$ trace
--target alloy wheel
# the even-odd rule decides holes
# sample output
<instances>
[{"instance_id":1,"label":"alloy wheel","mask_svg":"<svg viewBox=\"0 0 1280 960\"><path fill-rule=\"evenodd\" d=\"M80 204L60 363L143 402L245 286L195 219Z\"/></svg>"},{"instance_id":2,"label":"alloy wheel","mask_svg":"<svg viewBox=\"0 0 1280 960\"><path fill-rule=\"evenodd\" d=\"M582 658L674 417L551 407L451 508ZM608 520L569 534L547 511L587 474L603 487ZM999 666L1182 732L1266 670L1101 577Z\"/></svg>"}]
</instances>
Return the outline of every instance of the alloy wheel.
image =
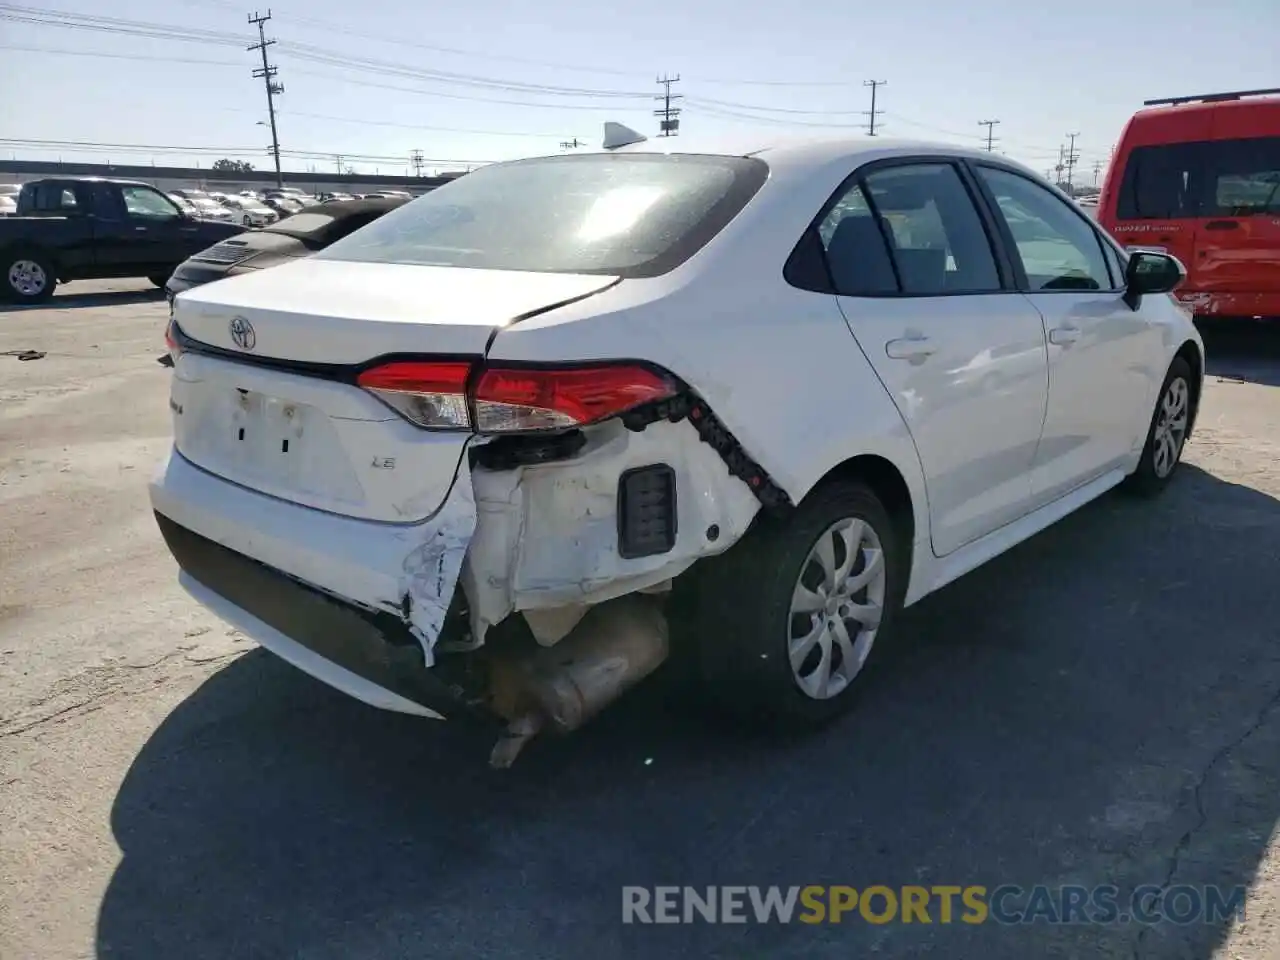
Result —
<instances>
[{"instance_id":1,"label":"alloy wheel","mask_svg":"<svg viewBox=\"0 0 1280 960\"><path fill-rule=\"evenodd\" d=\"M859 518L845 518L831 525L815 542L802 566L791 600L788 635L788 652L794 679L805 695L822 701L841 694L861 670L871 650L883 615L886 590L885 558L879 535L869 523Z\"/></svg>"},{"instance_id":2,"label":"alloy wheel","mask_svg":"<svg viewBox=\"0 0 1280 960\"><path fill-rule=\"evenodd\" d=\"M1162 480L1169 475L1178 461L1185 441L1189 417L1189 388L1186 380L1181 377L1176 377L1168 383L1159 405L1153 437L1152 466L1156 476Z\"/></svg>"}]
</instances>

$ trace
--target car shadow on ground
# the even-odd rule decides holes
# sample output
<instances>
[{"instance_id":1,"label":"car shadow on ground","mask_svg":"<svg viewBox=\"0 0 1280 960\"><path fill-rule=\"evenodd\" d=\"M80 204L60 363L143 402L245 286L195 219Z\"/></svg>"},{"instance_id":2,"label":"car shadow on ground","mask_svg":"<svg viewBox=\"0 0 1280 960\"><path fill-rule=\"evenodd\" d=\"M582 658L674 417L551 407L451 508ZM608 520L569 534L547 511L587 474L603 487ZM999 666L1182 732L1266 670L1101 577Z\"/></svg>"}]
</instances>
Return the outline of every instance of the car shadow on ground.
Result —
<instances>
[{"instance_id":1,"label":"car shadow on ground","mask_svg":"<svg viewBox=\"0 0 1280 960\"><path fill-rule=\"evenodd\" d=\"M147 289L84 293L57 291L51 299L37 304L17 304L0 300L0 312L22 311L36 309L62 309L119 306L163 301L165 297L164 291L156 288Z\"/></svg>"},{"instance_id":2,"label":"car shadow on ground","mask_svg":"<svg viewBox=\"0 0 1280 960\"><path fill-rule=\"evenodd\" d=\"M1280 318L1272 321L1220 321L1202 320L1196 324L1204 340L1208 359L1207 373L1214 376L1251 382L1269 386L1280 386Z\"/></svg>"},{"instance_id":3,"label":"car shadow on ground","mask_svg":"<svg viewBox=\"0 0 1280 960\"><path fill-rule=\"evenodd\" d=\"M794 739L749 736L703 720L664 678L640 687L574 737L533 744L512 770L499 775L484 766L490 742L461 729L374 711L330 691L261 651L245 655L211 678L163 722L136 758L117 794L110 822L123 856L101 904L97 946L101 957L650 957L850 957L866 953L988 957L1177 955L1209 958L1222 936L1221 926L943 924L935 906L932 924L871 924L853 914L838 925L622 925L622 886L736 884L1119 885L1123 897L1138 884L1249 884L1280 813L1277 735L1265 721L1280 689L1280 594L1261 560L1280 538L1280 501L1188 466L1154 504L1112 494L906 612L897 644L877 666L854 713L819 733Z\"/></svg>"}]
</instances>

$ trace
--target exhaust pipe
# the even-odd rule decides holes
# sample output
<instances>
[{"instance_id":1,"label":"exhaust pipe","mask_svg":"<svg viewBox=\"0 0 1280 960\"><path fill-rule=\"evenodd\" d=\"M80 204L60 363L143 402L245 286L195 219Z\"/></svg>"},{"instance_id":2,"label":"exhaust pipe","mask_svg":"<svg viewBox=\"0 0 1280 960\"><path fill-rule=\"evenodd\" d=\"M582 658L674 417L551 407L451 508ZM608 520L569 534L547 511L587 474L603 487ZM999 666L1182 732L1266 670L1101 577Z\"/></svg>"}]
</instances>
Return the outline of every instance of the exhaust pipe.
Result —
<instances>
[{"instance_id":1,"label":"exhaust pipe","mask_svg":"<svg viewBox=\"0 0 1280 960\"><path fill-rule=\"evenodd\" d=\"M490 766L498 770L510 767L527 742L545 728L561 734L576 730L653 671L666 659L669 651L668 624L656 599L634 594L607 601L591 608L577 625L557 644L514 658L494 658L491 679L491 702L494 710L510 722L506 732L490 754Z\"/></svg>"}]
</instances>

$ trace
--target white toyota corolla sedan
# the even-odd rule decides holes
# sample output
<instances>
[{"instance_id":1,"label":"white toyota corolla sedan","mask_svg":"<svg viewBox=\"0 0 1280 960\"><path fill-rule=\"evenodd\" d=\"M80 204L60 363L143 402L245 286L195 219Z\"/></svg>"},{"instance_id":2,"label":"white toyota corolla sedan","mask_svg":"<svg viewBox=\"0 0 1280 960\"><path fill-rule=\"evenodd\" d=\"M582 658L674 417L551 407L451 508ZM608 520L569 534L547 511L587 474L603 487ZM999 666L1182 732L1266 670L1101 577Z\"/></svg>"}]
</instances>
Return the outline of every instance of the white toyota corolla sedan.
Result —
<instances>
[{"instance_id":1,"label":"white toyota corolla sedan","mask_svg":"<svg viewBox=\"0 0 1280 960\"><path fill-rule=\"evenodd\" d=\"M156 517L189 593L256 641L315 677L377 707L422 715L493 718L505 729L492 761L503 766L538 729L572 730L670 656L690 666L706 696L743 715L779 724L824 722L849 705L867 656L893 642L895 613L1119 485L1154 494L1171 480L1195 421L1204 370L1204 345L1171 293L1185 273L1171 256L1123 250L1064 195L1022 166L986 152L880 138L770 145L769 140L704 145L686 137L649 140L611 123L602 150L487 165L400 208L306 260L196 288L177 297L170 326L174 448L150 489Z\"/></svg>"}]
</instances>

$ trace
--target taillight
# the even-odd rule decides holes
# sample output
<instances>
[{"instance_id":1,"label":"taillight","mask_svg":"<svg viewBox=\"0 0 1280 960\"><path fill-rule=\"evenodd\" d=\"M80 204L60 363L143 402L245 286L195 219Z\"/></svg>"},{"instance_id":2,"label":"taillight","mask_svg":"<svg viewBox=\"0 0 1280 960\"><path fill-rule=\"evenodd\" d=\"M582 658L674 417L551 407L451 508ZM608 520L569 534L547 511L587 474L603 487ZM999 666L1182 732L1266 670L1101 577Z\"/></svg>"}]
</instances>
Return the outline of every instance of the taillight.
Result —
<instances>
[{"instance_id":1,"label":"taillight","mask_svg":"<svg viewBox=\"0 0 1280 960\"><path fill-rule=\"evenodd\" d=\"M673 396L677 389L674 381L658 372L637 364L605 364L568 367L484 366L467 396L473 365L460 361L395 361L366 371L357 378L358 385L379 397L408 420L420 426L435 429L471 429L481 433L508 433L565 429L597 423L619 415L639 405ZM468 398L475 413L474 423L468 409Z\"/></svg>"},{"instance_id":2,"label":"taillight","mask_svg":"<svg viewBox=\"0 0 1280 960\"><path fill-rule=\"evenodd\" d=\"M176 360L181 351L181 348L176 335L174 321L171 315L166 327L164 336L166 348L172 360Z\"/></svg>"},{"instance_id":3,"label":"taillight","mask_svg":"<svg viewBox=\"0 0 1280 960\"><path fill-rule=\"evenodd\" d=\"M464 429L470 426L466 394L466 388L471 366L468 362L432 362L402 361L389 363L363 372L357 378L358 385L374 394L411 422L423 427L438 429Z\"/></svg>"},{"instance_id":4,"label":"taillight","mask_svg":"<svg viewBox=\"0 0 1280 960\"><path fill-rule=\"evenodd\" d=\"M475 389L476 430L483 433L502 433L570 428L599 422L616 416L641 404L673 396L674 384L667 378L645 367L619 364L566 368L533 368L487 367L481 375Z\"/></svg>"}]
</instances>

